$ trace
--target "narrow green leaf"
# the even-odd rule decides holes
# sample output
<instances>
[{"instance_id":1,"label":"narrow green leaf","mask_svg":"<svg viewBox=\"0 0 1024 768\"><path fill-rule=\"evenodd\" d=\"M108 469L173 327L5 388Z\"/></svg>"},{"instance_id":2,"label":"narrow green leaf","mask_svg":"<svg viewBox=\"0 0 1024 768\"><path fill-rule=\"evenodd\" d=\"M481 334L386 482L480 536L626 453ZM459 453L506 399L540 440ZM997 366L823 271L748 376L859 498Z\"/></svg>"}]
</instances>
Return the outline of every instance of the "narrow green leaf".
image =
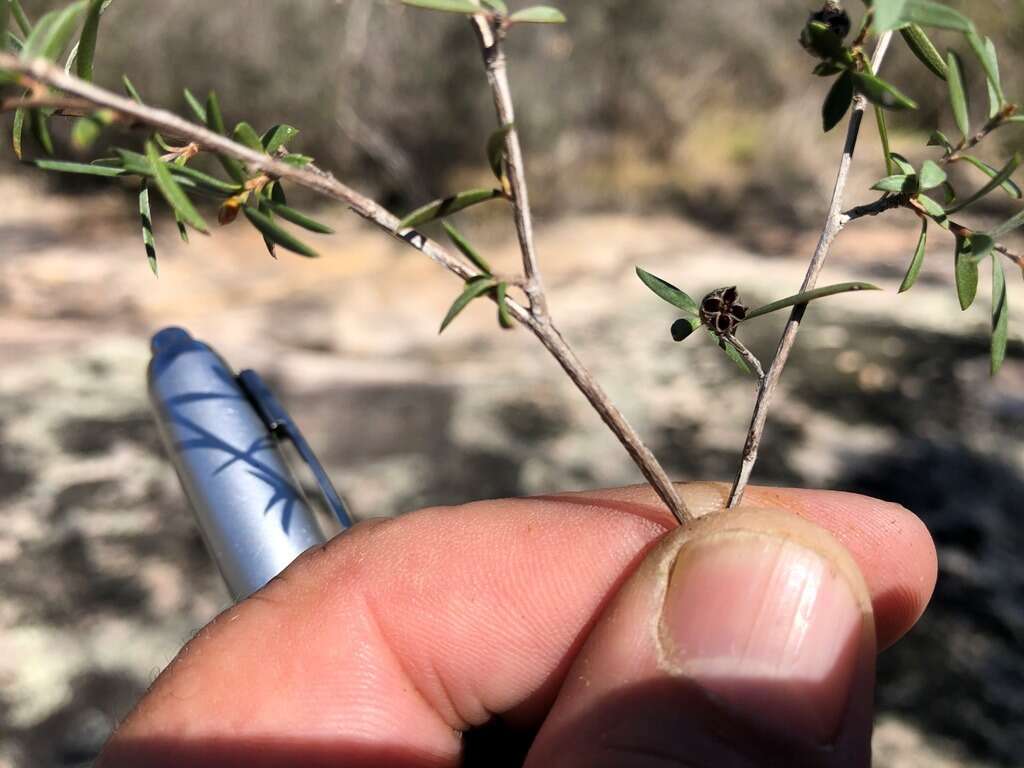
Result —
<instances>
[{"instance_id":1,"label":"narrow green leaf","mask_svg":"<svg viewBox=\"0 0 1024 768\"><path fill-rule=\"evenodd\" d=\"M997 239L1010 232L1024 225L1024 209L1012 217L993 229L989 231L990 235Z\"/></svg>"},{"instance_id":2,"label":"narrow green leaf","mask_svg":"<svg viewBox=\"0 0 1024 768\"><path fill-rule=\"evenodd\" d=\"M642 282L658 297L693 317L699 317L699 308L697 304L689 295L670 283L638 267L636 273Z\"/></svg>"},{"instance_id":3,"label":"narrow green leaf","mask_svg":"<svg viewBox=\"0 0 1024 768\"><path fill-rule=\"evenodd\" d=\"M883 153L886 169L886 175L894 175L898 169L902 169L904 173L912 174L916 172L913 167L908 164L906 168L898 164L893 156L890 143L886 117L883 109L876 105L872 105Z\"/></svg>"},{"instance_id":4,"label":"narrow green leaf","mask_svg":"<svg viewBox=\"0 0 1024 768\"><path fill-rule=\"evenodd\" d=\"M510 124L501 127L492 133L487 142L487 155L489 164L492 171L496 178L504 183L506 177L504 163L506 155L506 138L509 132L513 129L514 125Z\"/></svg>"},{"instance_id":5,"label":"narrow green leaf","mask_svg":"<svg viewBox=\"0 0 1024 768\"><path fill-rule=\"evenodd\" d=\"M247 122L243 121L236 125L233 132L233 137L234 141L258 152L263 152L263 145L260 137L252 126Z\"/></svg>"},{"instance_id":6,"label":"narrow green leaf","mask_svg":"<svg viewBox=\"0 0 1024 768\"><path fill-rule=\"evenodd\" d=\"M459 251L472 263L484 273L490 275L492 270L489 264L454 226L447 221L443 221L443 226L449 238Z\"/></svg>"},{"instance_id":7,"label":"narrow green leaf","mask_svg":"<svg viewBox=\"0 0 1024 768\"><path fill-rule=\"evenodd\" d=\"M956 240L955 259L955 276L958 299L962 310L966 310L972 305L977 293L979 275L978 264L972 254L971 241L969 237L958 236Z\"/></svg>"},{"instance_id":8,"label":"narrow green leaf","mask_svg":"<svg viewBox=\"0 0 1024 768\"><path fill-rule=\"evenodd\" d=\"M949 50L947 54L948 76L947 80L951 106L957 126L963 136L968 137L970 130L969 111L967 94L963 76L963 69L961 60L955 52Z\"/></svg>"},{"instance_id":9,"label":"narrow green leaf","mask_svg":"<svg viewBox=\"0 0 1024 768\"><path fill-rule=\"evenodd\" d=\"M473 189L445 198L433 201L409 213L399 224L400 229L415 227L434 220L445 217L475 205L498 198L502 197L502 191L495 189Z\"/></svg>"},{"instance_id":10,"label":"narrow green leaf","mask_svg":"<svg viewBox=\"0 0 1024 768\"><path fill-rule=\"evenodd\" d=\"M207 125L210 129L222 135L226 135L226 129L218 98L215 92L211 90L209 94L206 107ZM245 182L246 174L243 165L233 158L218 153L217 159L231 178L240 183Z\"/></svg>"},{"instance_id":11,"label":"narrow green leaf","mask_svg":"<svg viewBox=\"0 0 1024 768\"><path fill-rule=\"evenodd\" d=\"M155 177L155 171L148 158L144 155L116 147L115 151L119 157L117 164L129 173L149 177ZM106 165L106 163L98 161L93 164Z\"/></svg>"},{"instance_id":12,"label":"narrow green leaf","mask_svg":"<svg viewBox=\"0 0 1024 768\"><path fill-rule=\"evenodd\" d=\"M8 30L6 37L6 45L10 52L20 54L24 42L12 31ZM10 81L14 81L15 77L14 73L9 73L4 76ZM0 47L4 45L4 40L0 39Z\"/></svg>"},{"instance_id":13,"label":"narrow green leaf","mask_svg":"<svg viewBox=\"0 0 1024 768\"><path fill-rule=\"evenodd\" d=\"M900 28L908 24L915 24L927 27L935 27L963 32L973 29L973 23L959 12L941 3L930 0L876 0L871 4L874 10L873 27L877 33Z\"/></svg>"},{"instance_id":14,"label":"narrow green leaf","mask_svg":"<svg viewBox=\"0 0 1024 768\"><path fill-rule=\"evenodd\" d=\"M703 325L698 317L688 317L676 320L671 327L671 334L674 341L681 342L687 338L697 329Z\"/></svg>"},{"instance_id":15,"label":"narrow green leaf","mask_svg":"<svg viewBox=\"0 0 1024 768\"><path fill-rule=\"evenodd\" d=\"M507 303L507 283L501 282L496 286L495 295L497 306L499 325L504 329L508 330L514 328L514 322L511 316Z\"/></svg>"},{"instance_id":16,"label":"narrow green leaf","mask_svg":"<svg viewBox=\"0 0 1024 768\"><path fill-rule=\"evenodd\" d=\"M48 116L42 109L33 109L29 111L29 123L33 136L46 154L52 156L54 153L54 146L48 123Z\"/></svg>"},{"instance_id":17,"label":"narrow green leaf","mask_svg":"<svg viewBox=\"0 0 1024 768\"><path fill-rule=\"evenodd\" d=\"M990 40L983 39L973 28L965 33L968 41L976 57L982 65L986 75L987 86L991 101L992 115L998 114L1005 101L1002 88L997 58L994 46Z\"/></svg>"},{"instance_id":18,"label":"narrow green leaf","mask_svg":"<svg viewBox=\"0 0 1024 768\"><path fill-rule=\"evenodd\" d=\"M20 108L15 111L13 120L12 135L12 145L14 153L19 160L23 158L23 149L22 145L24 125L28 111L24 108Z\"/></svg>"},{"instance_id":19,"label":"narrow green leaf","mask_svg":"<svg viewBox=\"0 0 1024 768\"><path fill-rule=\"evenodd\" d=\"M187 225L183 222L179 216L175 214L176 223L180 238L184 243L189 244L189 237Z\"/></svg>"},{"instance_id":20,"label":"narrow green leaf","mask_svg":"<svg viewBox=\"0 0 1024 768\"><path fill-rule=\"evenodd\" d=\"M229 183L185 165L176 164L168 166L170 170L177 180L186 179L195 183L195 187L214 194L226 196L237 194L243 190L243 185Z\"/></svg>"},{"instance_id":21,"label":"narrow green leaf","mask_svg":"<svg viewBox=\"0 0 1024 768\"><path fill-rule=\"evenodd\" d=\"M165 164L163 165L173 176L175 181L182 187L186 189L209 193L217 197L224 197L236 194L244 188L240 185L234 185L208 175L188 166L175 163ZM122 168L127 173L155 179L156 173L147 156L117 147L118 159L112 161L102 160L94 161L94 166Z\"/></svg>"},{"instance_id":22,"label":"narrow green leaf","mask_svg":"<svg viewBox=\"0 0 1024 768\"><path fill-rule=\"evenodd\" d=\"M485 6L498 13L504 15L508 15L508 8L504 0L481 0Z\"/></svg>"},{"instance_id":23,"label":"narrow green leaf","mask_svg":"<svg viewBox=\"0 0 1024 768\"><path fill-rule=\"evenodd\" d=\"M270 199L265 202L269 210L283 219L312 232L323 234L333 234L335 230L321 223L282 203Z\"/></svg>"},{"instance_id":24,"label":"narrow green leaf","mask_svg":"<svg viewBox=\"0 0 1024 768\"><path fill-rule=\"evenodd\" d=\"M799 42L811 55L830 63L850 63L850 55L844 46L842 38L827 24L818 20L810 20L801 31Z\"/></svg>"},{"instance_id":25,"label":"narrow green leaf","mask_svg":"<svg viewBox=\"0 0 1024 768\"><path fill-rule=\"evenodd\" d=\"M887 192L902 193L915 193L919 188L919 177L915 174L912 175L900 174L883 178L872 185L871 189Z\"/></svg>"},{"instance_id":26,"label":"narrow green leaf","mask_svg":"<svg viewBox=\"0 0 1024 768\"><path fill-rule=\"evenodd\" d=\"M930 160L926 160L922 166L919 175L920 189L927 190L940 186L946 182L948 177L945 171L934 162Z\"/></svg>"},{"instance_id":27,"label":"narrow green leaf","mask_svg":"<svg viewBox=\"0 0 1024 768\"><path fill-rule=\"evenodd\" d=\"M94 80L94 63L100 20L103 9L109 4L108 0L90 0L86 14L86 18L76 51L75 59L77 76L88 81Z\"/></svg>"},{"instance_id":28,"label":"narrow green leaf","mask_svg":"<svg viewBox=\"0 0 1024 768\"><path fill-rule=\"evenodd\" d=\"M153 173L153 177L157 187L172 209L176 211L183 221L202 233L208 233L207 225L174 177L169 167L160 158L159 150L154 142L146 141L146 156Z\"/></svg>"},{"instance_id":29,"label":"narrow green leaf","mask_svg":"<svg viewBox=\"0 0 1024 768\"><path fill-rule=\"evenodd\" d=\"M942 186L944 194L944 205L949 206L957 200L957 194L955 189L949 181L946 181Z\"/></svg>"},{"instance_id":30,"label":"narrow green leaf","mask_svg":"<svg viewBox=\"0 0 1024 768\"><path fill-rule=\"evenodd\" d=\"M270 224L274 224L273 220L273 216L266 204L266 199L259 199L256 206L253 210L263 215ZM276 246L275 240L271 239L266 233L262 233L261 235L268 252L274 259L277 259Z\"/></svg>"},{"instance_id":31,"label":"narrow green leaf","mask_svg":"<svg viewBox=\"0 0 1024 768\"><path fill-rule=\"evenodd\" d=\"M995 118L1002 110L1005 99L1003 94L996 47L991 39L986 37L984 41L984 50L986 57L983 62L986 66L987 77L986 82L989 98L989 118Z\"/></svg>"},{"instance_id":32,"label":"narrow green leaf","mask_svg":"<svg viewBox=\"0 0 1024 768\"><path fill-rule=\"evenodd\" d=\"M941 146L948 152L952 150L953 146L949 139L939 130L935 130L931 134L927 143L930 146Z\"/></svg>"},{"instance_id":33,"label":"narrow green leaf","mask_svg":"<svg viewBox=\"0 0 1024 768\"><path fill-rule=\"evenodd\" d=\"M247 205L242 208L243 212L256 229L267 239L276 245L303 256L314 258L318 256L317 252L299 240L286 230L278 225L265 213L251 206Z\"/></svg>"},{"instance_id":34,"label":"narrow green leaf","mask_svg":"<svg viewBox=\"0 0 1024 768\"><path fill-rule=\"evenodd\" d=\"M915 175L917 172L913 165L901 154L893 152L890 156L894 164L898 170L907 175Z\"/></svg>"},{"instance_id":35,"label":"narrow green leaf","mask_svg":"<svg viewBox=\"0 0 1024 768\"><path fill-rule=\"evenodd\" d=\"M863 282L848 282L814 289L781 299L748 312L746 319L750 320L786 308L806 304L812 301L839 294L869 290L882 290L876 286Z\"/></svg>"},{"instance_id":36,"label":"narrow green leaf","mask_svg":"<svg viewBox=\"0 0 1024 768\"><path fill-rule=\"evenodd\" d=\"M289 153L289 154L280 159L290 165L297 167L304 167L309 165L313 162L314 158L305 155L293 153Z\"/></svg>"},{"instance_id":37,"label":"narrow green leaf","mask_svg":"<svg viewBox=\"0 0 1024 768\"><path fill-rule=\"evenodd\" d=\"M873 103L884 108L897 110L906 109L917 109L917 103L900 91L893 85L874 75L864 72L854 72L853 74L856 90Z\"/></svg>"},{"instance_id":38,"label":"narrow green leaf","mask_svg":"<svg viewBox=\"0 0 1024 768\"><path fill-rule=\"evenodd\" d=\"M947 214L952 214L965 208L984 197L997 188L1001 187L1012 175L1020 165L1022 158L1021 153L1015 153L999 173L994 177L981 189L972 195L962 200L953 206L947 209Z\"/></svg>"},{"instance_id":39,"label":"narrow green leaf","mask_svg":"<svg viewBox=\"0 0 1024 768\"><path fill-rule=\"evenodd\" d=\"M126 171L124 169L105 166L46 159L37 159L33 163L43 170L111 178L125 175Z\"/></svg>"},{"instance_id":40,"label":"narrow green leaf","mask_svg":"<svg viewBox=\"0 0 1024 768\"><path fill-rule=\"evenodd\" d=\"M264 188L264 192L271 201L280 205L287 206L288 204L282 181L277 181L271 183ZM269 194L267 191L269 187Z\"/></svg>"},{"instance_id":41,"label":"narrow green leaf","mask_svg":"<svg viewBox=\"0 0 1024 768\"><path fill-rule=\"evenodd\" d=\"M183 92L185 100L187 104L193 113L197 120L204 124L207 124L207 112L205 108L188 88L185 88Z\"/></svg>"},{"instance_id":42,"label":"narrow green leaf","mask_svg":"<svg viewBox=\"0 0 1024 768\"><path fill-rule=\"evenodd\" d=\"M918 202L928 215L932 217L939 225L948 230L950 227L944 207L932 198L924 194L918 194L914 199Z\"/></svg>"},{"instance_id":43,"label":"narrow green leaf","mask_svg":"<svg viewBox=\"0 0 1024 768\"><path fill-rule=\"evenodd\" d=\"M848 71L837 78L827 96L822 108L823 124L824 131L828 132L838 124L848 111L854 98L854 92L853 75Z\"/></svg>"},{"instance_id":44,"label":"narrow green leaf","mask_svg":"<svg viewBox=\"0 0 1024 768\"><path fill-rule=\"evenodd\" d=\"M839 74L845 71L846 67L840 65L833 62L825 61L820 61L812 71L812 74L819 77L831 77Z\"/></svg>"},{"instance_id":45,"label":"narrow green leaf","mask_svg":"<svg viewBox=\"0 0 1024 768\"><path fill-rule=\"evenodd\" d=\"M9 0L10 7L14 18L23 35L29 35L33 26L22 6L19 0Z\"/></svg>"},{"instance_id":46,"label":"narrow green leaf","mask_svg":"<svg viewBox=\"0 0 1024 768\"><path fill-rule=\"evenodd\" d=\"M906 274L899 288L899 293L905 292L911 289L916 282L923 264L927 243L927 236L928 218L922 218L921 234L913 257Z\"/></svg>"},{"instance_id":47,"label":"narrow green leaf","mask_svg":"<svg viewBox=\"0 0 1024 768\"><path fill-rule=\"evenodd\" d=\"M472 301L496 287L497 282L493 277L481 276L467 281L466 287L452 305L440 326L439 333L443 332L451 323L468 305Z\"/></svg>"},{"instance_id":48,"label":"narrow green leaf","mask_svg":"<svg viewBox=\"0 0 1024 768\"><path fill-rule=\"evenodd\" d=\"M975 262L979 263L993 252L996 244L995 240L988 234L979 232L970 235L971 245L971 255Z\"/></svg>"},{"instance_id":49,"label":"narrow green leaf","mask_svg":"<svg viewBox=\"0 0 1024 768\"><path fill-rule=\"evenodd\" d=\"M153 229L148 181L143 180L140 188L139 199L139 207L142 230L142 237L149 265L154 275L158 276L158 269L155 237Z\"/></svg>"},{"instance_id":50,"label":"narrow green leaf","mask_svg":"<svg viewBox=\"0 0 1024 768\"><path fill-rule=\"evenodd\" d=\"M942 80L946 80L948 68L940 53L922 28L916 24L911 24L901 30L902 37L914 55L933 73Z\"/></svg>"},{"instance_id":51,"label":"narrow green leaf","mask_svg":"<svg viewBox=\"0 0 1024 768\"><path fill-rule=\"evenodd\" d=\"M77 28L82 15L86 8L85 0L80 0L65 8L50 12L42 17L28 37L20 55L25 59L41 57L53 61L59 58L67 48Z\"/></svg>"},{"instance_id":52,"label":"narrow green leaf","mask_svg":"<svg viewBox=\"0 0 1024 768\"><path fill-rule=\"evenodd\" d=\"M753 375L753 373L742 356L731 343L717 336L709 331L712 337L716 342L720 349L746 374Z\"/></svg>"},{"instance_id":53,"label":"narrow green leaf","mask_svg":"<svg viewBox=\"0 0 1024 768\"><path fill-rule=\"evenodd\" d=\"M142 104L143 102L140 94L127 74L122 75L122 83L125 90L129 97L130 98L137 103Z\"/></svg>"},{"instance_id":54,"label":"narrow green leaf","mask_svg":"<svg viewBox=\"0 0 1024 768\"><path fill-rule=\"evenodd\" d=\"M8 32L10 24L10 3L6 0L0 0L0 51L6 50L7 46Z\"/></svg>"},{"instance_id":55,"label":"narrow green leaf","mask_svg":"<svg viewBox=\"0 0 1024 768\"><path fill-rule=\"evenodd\" d=\"M519 11L512 14L509 18L510 23L563 23L567 20L564 14L559 10L555 8L547 6L534 6Z\"/></svg>"},{"instance_id":56,"label":"narrow green leaf","mask_svg":"<svg viewBox=\"0 0 1024 768\"><path fill-rule=\"evenodd\" d=\"M261 138L261 143L263 150L269 154L273 154L280 148L288 143L299 133L299 129L287 124L278 124L269 129Z\"/></svg>"},{"instance_id":57,"label":"narrow green leaf","mask_svg":"<svg viewBox=\"0 0 1024 768\"><path fill-rule=\"evenodd\" d=\"M999 171L985 162L976 157L970 155L962 154L961 158L991 178L998 176ZM1008 179L1001 184L1002 189L1013 198L1022 199L1022 190L1012 179Z\"/></svg>"},{"instance_id":58,"label":"narrow green leaf","mask_svg":"<svg viewBox=\"0 0 1024 768\"><path fill-rule=\"evenodd\" d=\"M482 9L469 0L402 0L405 5L441 11L469 14L481 13Z\"/></svg>"},{"instance_id":59,"label":"narrow green leaf","mask_svg":"<svg viewBox=\"0 0 1024 768\"><path fill-rule=\"evenodd\" d=\"M1005 277L1001 261L993 258L992 277L992 327L991 350L991 372L993 376L997 374L1005 361L1008 339L1008 333L1009 313Z\"/></svg>"}]
</instances>

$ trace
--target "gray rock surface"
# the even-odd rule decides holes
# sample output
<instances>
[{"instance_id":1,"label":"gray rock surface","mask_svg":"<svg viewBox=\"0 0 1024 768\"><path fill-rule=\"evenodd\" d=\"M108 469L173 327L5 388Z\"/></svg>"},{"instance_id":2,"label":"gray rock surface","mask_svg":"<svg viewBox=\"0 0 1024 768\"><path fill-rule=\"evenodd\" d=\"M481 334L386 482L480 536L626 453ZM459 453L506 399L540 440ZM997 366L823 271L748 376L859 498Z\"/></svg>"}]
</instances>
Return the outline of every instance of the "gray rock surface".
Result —
<instances>
[{"instance_id":1,"label":"gray rock surface","mask_svg":"<svg viewBox=\"0 0 1024 768\"><path fill-rule=\"evenodd\" d=\"M0 768L82 765L181 644L228 603L150 423L144 387L148 335L166 324L181 324L217 346L235 366L261 369L290 408L358 516L393 515L424 505L637 482L640 477L603 426L528 333L498 331L491 308L474 305L439 339L435 329L459 285L435 266L340 212L324 214L339 228L320 261L267 257L258 238L238 225L182 248L172 231L161 230L161 278L154 280L118 195L45 199L37 189L0 180L0 429ZM1024 493L1024 356L1017 327L1006 370L995 382L988 380L985 310L960 315L949 279L947 253L931 253L920 285L907 297L894 293L916 235L909 229L872 221L842 240L825 280L877 280L887 292L840 297L811 310L772 419L757 482L845 488L900 501L924 517L939 543L942 573L935 603L916 631L882 656L877 766L1017 766L1024 751L1024 575L1019 509ZM798 285L814 237L792 240L784 259L754 255L730 238L674 218L597 215L542 223L540 237L554 314L564 332L675 476L726 479L733 473L753 398L753 386L705 339L674 345L667 330L675 315L637 282L632 269L640 264L696 294L737 283L750 304L780 296ZM509 232L484 229L472 233L501 269L515 268ZM757 354L770 356L780 323L766 319L743 333ZM1011 305L1022 295L1014 278Z\"/></svg>"}]
</instances>

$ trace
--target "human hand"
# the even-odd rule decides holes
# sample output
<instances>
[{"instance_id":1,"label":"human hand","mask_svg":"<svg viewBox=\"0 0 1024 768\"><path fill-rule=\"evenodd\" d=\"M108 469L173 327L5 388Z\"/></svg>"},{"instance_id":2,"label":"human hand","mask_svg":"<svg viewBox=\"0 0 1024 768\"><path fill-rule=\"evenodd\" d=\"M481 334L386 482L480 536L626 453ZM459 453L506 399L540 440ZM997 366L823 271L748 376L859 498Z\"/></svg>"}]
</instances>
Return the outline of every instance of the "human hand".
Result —
<instances>
[{"instance_id":1,"label":"human hand","mask_svg":"<svg viewBox=\"0 0 1024 768\"><path fill-rule=\"evenodd\" d=\"M876 651L894 642L915 623L931 595L936 575L935 549L922 523L902 507L848 494L751 488L743 510L715 514L679 530L647 486L616 490L428 509L390 520L364 523L303 556L263 590L217 617L179 653L108 744L97 766L342 766L362 768L516 764L521 760L507 734L519 734L528 766L868 766ZM725 487L696 483L680 490L697 514L721 509ZM498 715L503 727L472 731Z\"/></svg>"}]
</instances>

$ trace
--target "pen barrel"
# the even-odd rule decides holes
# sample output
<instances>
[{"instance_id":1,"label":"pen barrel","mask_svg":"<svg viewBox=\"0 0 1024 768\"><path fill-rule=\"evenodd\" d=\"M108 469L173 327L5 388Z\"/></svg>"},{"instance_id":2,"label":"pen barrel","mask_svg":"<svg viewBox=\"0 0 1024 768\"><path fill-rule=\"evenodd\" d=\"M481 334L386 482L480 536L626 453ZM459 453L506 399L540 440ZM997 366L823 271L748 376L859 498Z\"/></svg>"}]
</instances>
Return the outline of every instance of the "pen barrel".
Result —
<instances>
[{"instance_id":1,"label":"pen barrel","mask_svg":"<svg viewBox=\"0 0 1024 768\"><path fill-rule=\"evenodd\" d=\"M277 444L224 360L211 348L177 328L167 328L153 337L153 356L148 369L149 394L162 439L193 510L203 539L235 599L242 599L263 586L309 547L325 542L325 537L279 450Z\"/></svg>"}]
</instances>

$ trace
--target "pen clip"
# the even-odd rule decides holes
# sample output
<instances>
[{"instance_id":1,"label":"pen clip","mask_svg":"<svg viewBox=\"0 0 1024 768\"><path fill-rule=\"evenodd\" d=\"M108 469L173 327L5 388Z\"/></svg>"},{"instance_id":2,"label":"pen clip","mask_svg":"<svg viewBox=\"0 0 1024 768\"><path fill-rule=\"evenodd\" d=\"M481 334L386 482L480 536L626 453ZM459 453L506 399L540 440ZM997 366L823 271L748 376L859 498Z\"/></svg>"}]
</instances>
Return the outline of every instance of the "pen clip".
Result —
<instances>
[{"instance_id":1,"label":"pen clip","mask_svg":"<svg viewBox=\"0 0 1024 768\"><path fill-rule=\"evenodd\" d=\"M253 370L244 370L237 377L239 385L246 393L270 432L279 438L289 439L314 476L322 496L328 508L337 518L344 529L351 527L352 523L348 510L330 480L324 468L303 435L284 407L259 375Z\"/></svg>"}]
</instances>

